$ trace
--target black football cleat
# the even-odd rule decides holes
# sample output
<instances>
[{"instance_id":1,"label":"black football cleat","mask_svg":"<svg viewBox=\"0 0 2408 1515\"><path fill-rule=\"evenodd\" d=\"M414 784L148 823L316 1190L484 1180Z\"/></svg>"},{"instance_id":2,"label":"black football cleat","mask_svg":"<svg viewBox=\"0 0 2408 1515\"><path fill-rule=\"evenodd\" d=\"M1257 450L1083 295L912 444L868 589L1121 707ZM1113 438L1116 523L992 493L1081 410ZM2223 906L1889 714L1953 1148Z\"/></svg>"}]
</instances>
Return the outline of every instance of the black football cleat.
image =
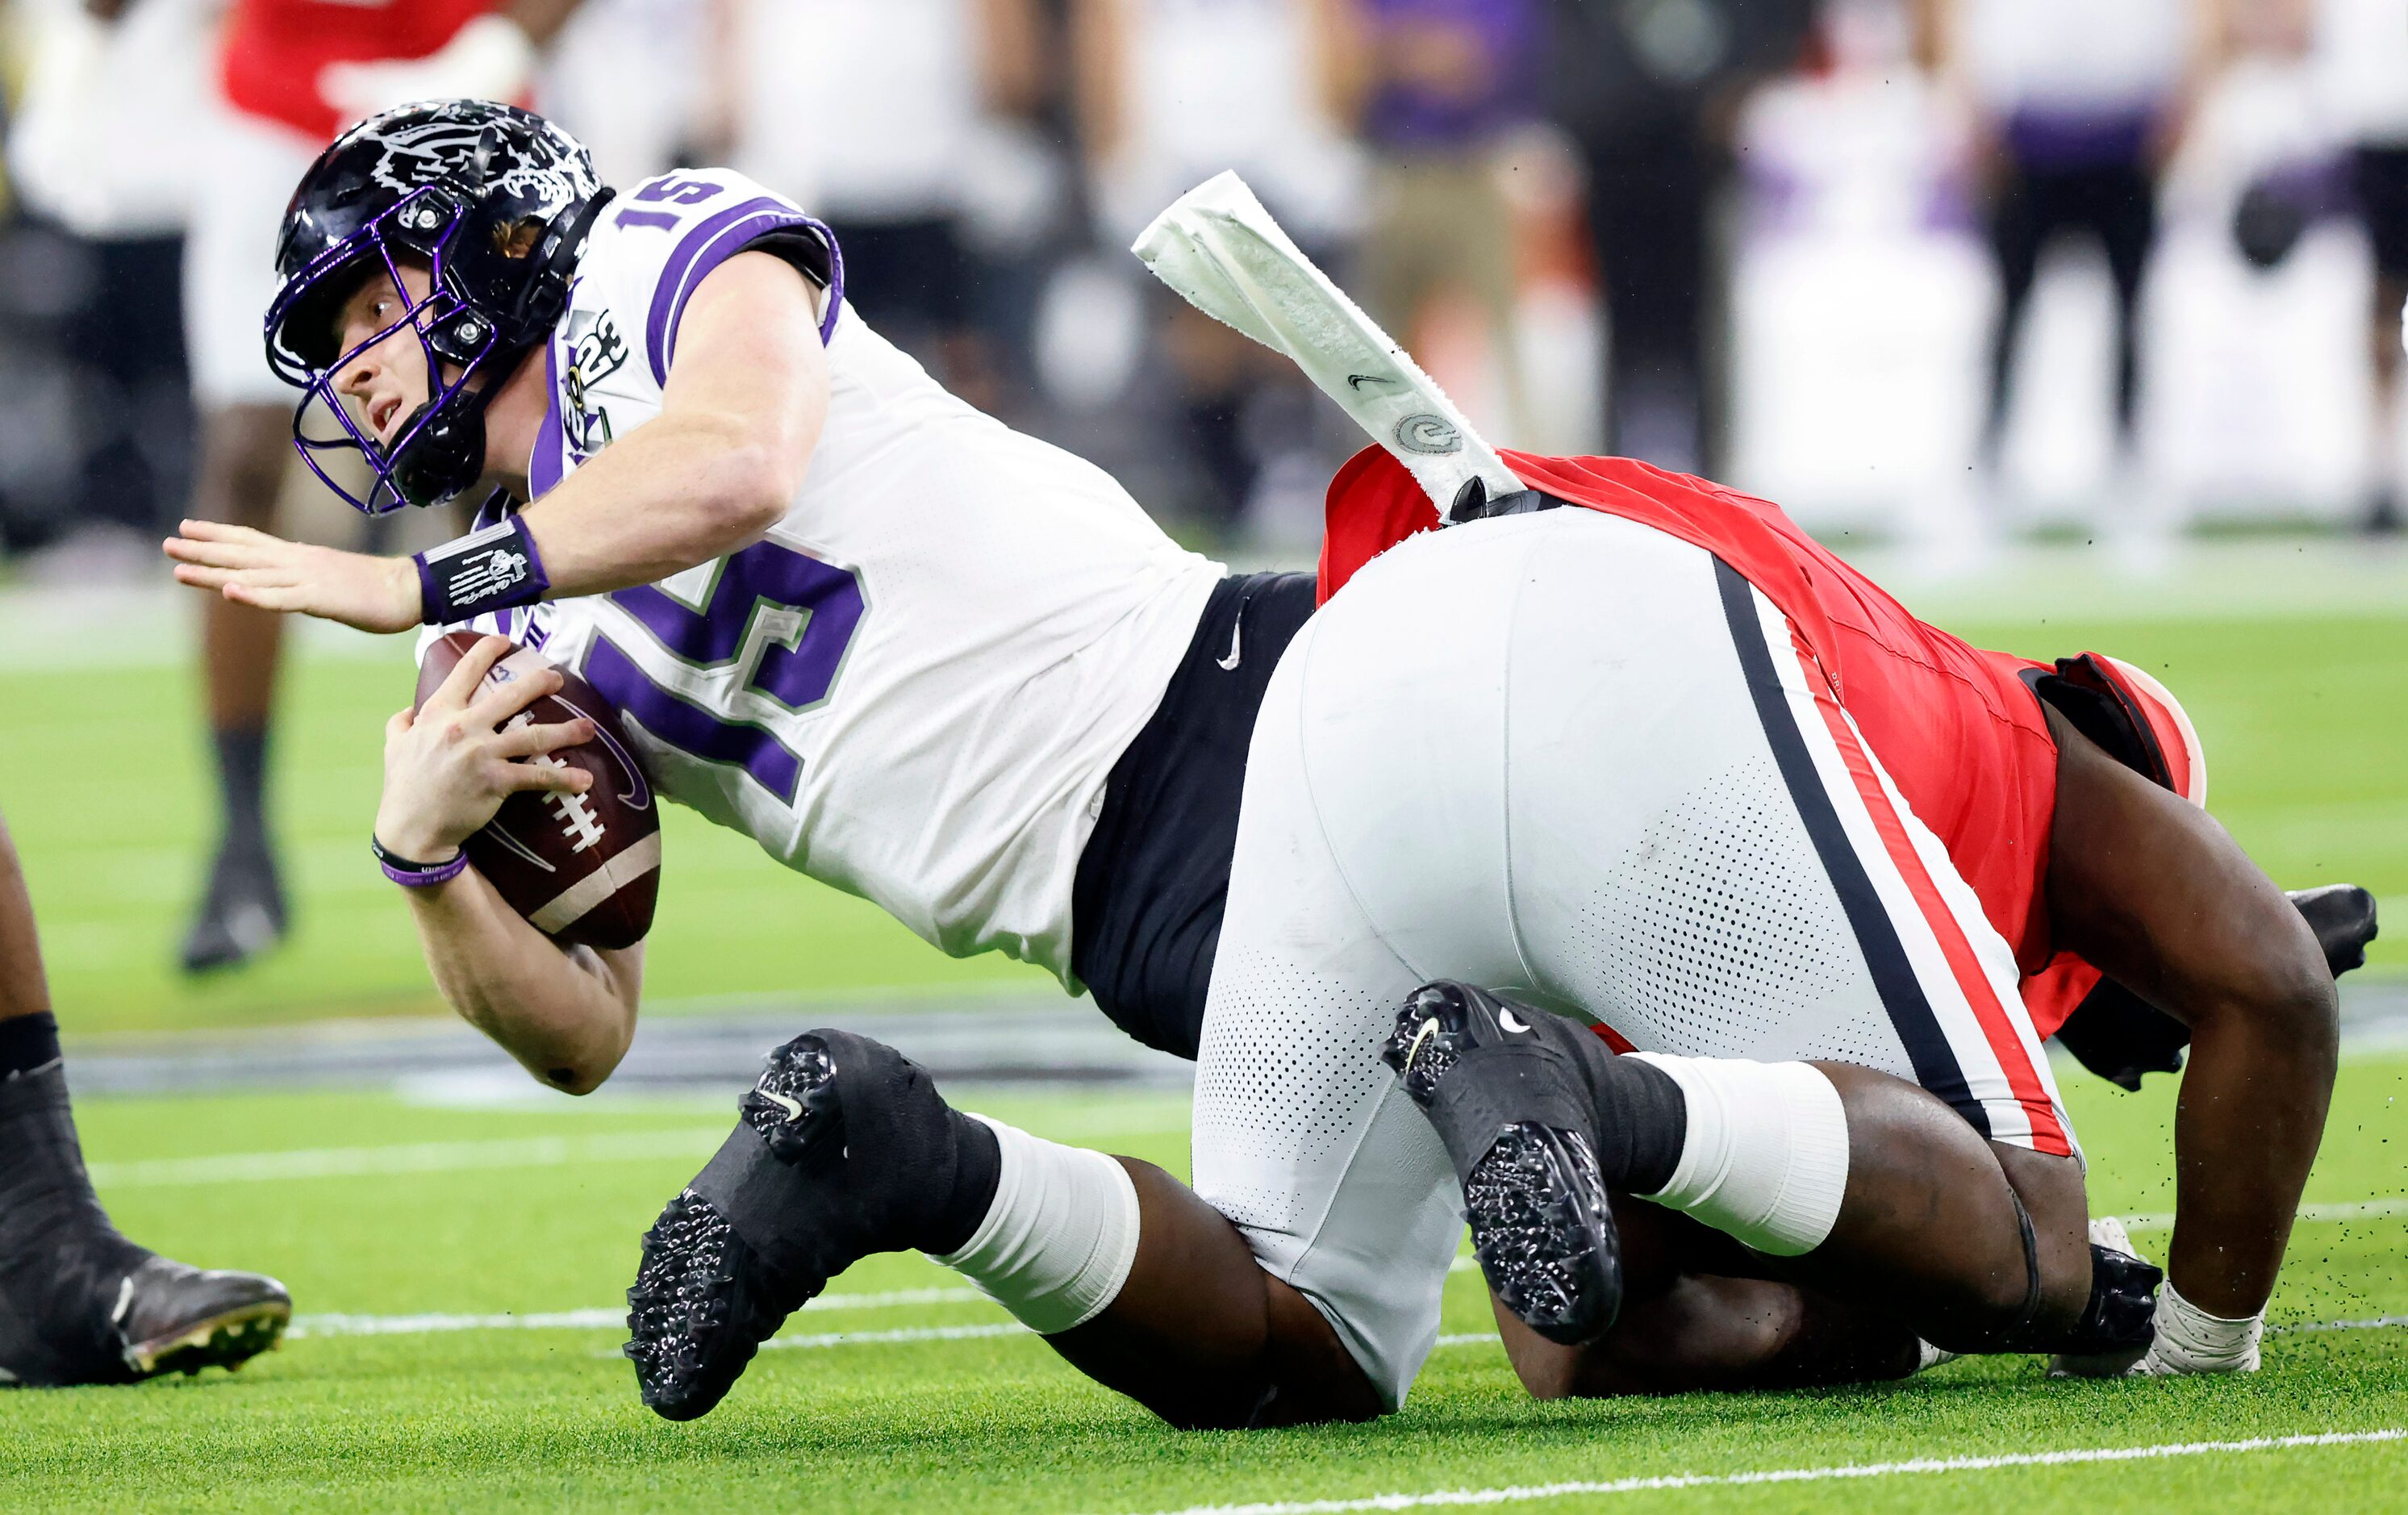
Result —
<instances>
[{"instance_id":1,"label":"black football cleat","mask_svg":"<svg viewBox=\"0 0 2408 1515\"><path fill-rule=\"evenodd\" d=\"M278 1343L292 1316L289 1293L277 1279L251 1273L201 1269L141 1250L112 1231L72 1238L0 1271L0 1383L36 1387L123 1384L179 1371L189 1377L213 1365L234 1370Z\"/></svg>"},{"instance_id":2,"label":"black football cleat","mask_svg":"<svg viewBox=\"0 0 2408 1515\"><path fill-rule=\"evenodd\" d=\"M1381 1054L1439 1132L1462 1183L1474 1251L1491 1289L1513 1314L1541 1335L1563 1345L1581 1345L1605 1334L1618 1316L1623 1286L1618 1235L1598 1154L1595 1095L1578 1060L1592 1034L1558 1015L1514 1007L1471 985L1442 981L1424 986L1409 997Z\"/></svg>"},{"instance_id":3,"label":"black football cleat","mask_svg":"<svg viewBox=\"0 0 2408 1515\"><path fill-rule=\"evenodd\" d=\"M264 841L247 845L222 844L213 862L207 890L180 948L179 962L186 975L201 975L240 965L274 947L285 937L289 922L288 905L274 859Z\"/></svg>"},{"instance_id":4,"label":"black football cleat","mask_svg":"<svg viewBox=\"0 0 2408 1515\"><path fill-rule=\"evenodd\" d=\"M234 1368L276 1344L291 1317L290 1296L278 1280L254 1274L197 1269L142 1249L114 1231L92 1193L75 1137L63 1072L55 1066L0 1080L0 1383L51 1387L128 1383L171 1372L194 1374L210 1365Z\"/></svg>"},{"instance_id":5,"label":"black football cleat","mask_svg":"<svg viewBox=\"0 0 2408 1515\"><path fill-rule=\"evenodd\" d=\"M846 1266L874 1252L911 1250L946 1253L966 1243L992 1196L999 1160L992 1133L947 1106L924 1070L884 1045L843 1031L824 1030L802 1035L771 1053L756 1086L740 1099L738 1128L694 1181L671 1200L644 1239L638 1278L629 1291L629 1344L642 1402L667 1420L691 1421L717 1406L766 1340Z\"/></svg>"}]
</instances>

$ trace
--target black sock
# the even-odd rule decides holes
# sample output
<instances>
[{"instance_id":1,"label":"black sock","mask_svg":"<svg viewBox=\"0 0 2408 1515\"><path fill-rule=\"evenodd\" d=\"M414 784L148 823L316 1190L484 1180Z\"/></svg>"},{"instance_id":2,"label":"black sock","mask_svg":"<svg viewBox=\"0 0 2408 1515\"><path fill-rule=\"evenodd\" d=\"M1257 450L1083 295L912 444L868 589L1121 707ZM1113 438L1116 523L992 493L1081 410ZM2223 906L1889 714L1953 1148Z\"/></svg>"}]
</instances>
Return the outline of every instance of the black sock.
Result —
<instances>
[{"instance_id":1,"label":"black sock","mask_svg":"<svg viewBox=\"0 0 2408 1515\"><path fill-rule=\"evenodd\" d=\"M1638 1058L1616 1055L1598 1037L1584 1032L1575 1038L1563 1038L1581 1050L1576 1055L1595 1098L1600 1171L1609 1188L1634 1195L1660 1192L1671 1179L1686 1140L1686 1101L1677 1082L1660 1069Z\"/></svg>"},{"instance_id":2,"label":"black sock","mask_svg":"<svg viewBox=\"0 0 2408 1515\"><path fill-rule=\"evenodd\" d=\"M1633 1058L1614 1056L1609 1072L1615 1096L1608 1103L1608 1120L1619 1122L1623 1139L1619 1145L1628 1160L1619 1181L1608 1174L1608 1184L1632 1194L1656 1193L1670 1182L1686 1140L1686 1101L1678 1084L1661 1069Z\"/></svg>"},{"instance_id":3,"label":"black sock","mask_svg":"<svg viewBox=\"0 0 2408 1515\"><path fill-rule=\"evenodd\" d=\"M930 1244L922 1249L936 1256L951 1255L966 1247L992 1207L999 1183L1000 1155L998 1139L990 1126L957 1111L949 1111L955 1131L956 1159L953 1181L946 1200L932 1223Z\"/></svg>"},{"instance_id":4,"label":"black sock","mask_svg":"<svg viewBox=\"0 0 2408 1515\"><path fill-rule=\"evenodd\" d=\"M267 740L265 727L217 728L212 733L216 753L226 845L233 850L266 850L265 788Z\"/></svg>"},{"instance_id":5,"label":"black sock","mask_svg":"<svg viewBox=\"0 0 2408 1515\"><path fill-rule=\"evenodd\" d=\"M57 1022L52 1012L46 1011L0 1020L0 1080L43 1070L63 1061Z\"/></svg>"}]
</instances>

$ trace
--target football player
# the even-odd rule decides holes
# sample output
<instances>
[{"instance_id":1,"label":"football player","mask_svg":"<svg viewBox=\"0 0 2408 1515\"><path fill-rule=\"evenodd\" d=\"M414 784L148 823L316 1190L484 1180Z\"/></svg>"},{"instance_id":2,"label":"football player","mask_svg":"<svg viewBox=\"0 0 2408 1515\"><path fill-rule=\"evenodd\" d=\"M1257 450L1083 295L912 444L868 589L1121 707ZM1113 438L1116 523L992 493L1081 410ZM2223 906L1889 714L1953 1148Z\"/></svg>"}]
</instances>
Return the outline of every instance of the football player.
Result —
<instances>
[{"instance_id":1,"label":"football player","mask_svg":"<svg viewBox=\"0 0 2408 1515\"><path fill-rule=\"evenodd\" d=\"M789 1312L868 1251L924 1249L970 1276L1080 1366L1182 1424L1370 1415L1398 1404L1433 1341L1460 1193L1446 1143L1415 1104L1509 1107L1480 1077L1487 990L1593 1019L1652 1059L1557 1060L1554 1101L1505 1123L1540 1129L1549 1184L1472 1185L1493 1277L1512 1306L1552 1287L1565 1337L1605 1330L1624 1293L1601 1220L1558 1225L1566 1207L1639 1193L1804 1274L1770 1284L1878 1323L1911 1368L1918 1336L1949 1350L2143 1349L2150 1317L2145 1269L2091 1252L2079 1163L2017 982L2018 949L2044 967L2052 936L2188 1020L2204 1101L2186 1108L2175 1279L2205 1333L2187 1365L2242 1365L2321 1118L2332 1063L2332 982L2314 935L2194 807L2106 757L2007 666L1920 624L1762 505L1632 464L1514 459L1534 486L1482 520L1398 544L1312 622L1310 578L1232 579L1165 541L1111 479L955 402L848 310L835 239L795 207L717 170L667 176L612 197L556 128L505 107L462 103L377 117L335 144L302 182L284 229L271 349L333 432L301 441L365 458L371 510L499 486L475 533L410 560L337 552L197 522L167 545L182 579L244 604L387 631L474 624L574 666L620 707L661 788L959 953L995 948L1046 965L1143 1040L1199 1056L1195 1193L1149 1165L1062 1147L951 1109L907 1060L858 1036L812 1032L775 1052L733 1136L648 1236L630 1321L644 1398L666 1416L702 1414ZM417 718L394 718L375 847L408 896L442 992L538 1075L579 1092L607 1077L632 1034L642 950L560 952L460 862L459 846L520 786L517 759L580 739L579 725L496 733L509 701L467 702L494 641ZM1436 519L1371 453L1333 486L1332 589L1368 536L1383 548ZM1481 1193L1548 1205L1518 1277ZM1776 1332L1723 1378L1795 1376L1799 1341ZM1375 1054L1408 996L1420 1015L1386 1071ZM2142 689L2141 722L2160 750L2182 724ZM1589 1383L1519 1346L1534 1388ZM1583 1104L1565 1067L1611 1087Z\"/></svg>"},{"instance_id":2,"label":"football player","mask_svg":"<svg viewBox=\"0 0 2408 1515\"><path fill-rule=\"evenodd\" d=\"M0 824L0 1385L64 1386L130 1382L173 1371L196 1373L208 1365L234 1368L276 1343L291 1315L289 1295L276 1279L249 1273L201 1270L139 1248L115 1230L94 1194L82 1162L26 883L5 824Z\"/></svg>"},{"instance_id":3,"label":"football player","mask_svg":"<svg viewBox=\"0 0 2408 1515\"><path fill-rule=\"evenodd\" d=\"M479 93L510 99L524 88L538 50L577 9L576 0L236 0L224 19L210 121L194 123L204 135L187 226L183 298L193 389L201 426L192 512L208 520L273 527L288 464L284 392L259 352L254 316L273 293L272 228L297 177L338 129L370 112L408 101ZM201 666L219 785L221 833L207 884L179 951L184 969L195 973L237 964L276 943L287 929L287 905L266 822L265 791L280 622L233 601L214 601L204 617ZM128 0L85 0L93 13L112 20Z\"/></svg>"}]
</instances>

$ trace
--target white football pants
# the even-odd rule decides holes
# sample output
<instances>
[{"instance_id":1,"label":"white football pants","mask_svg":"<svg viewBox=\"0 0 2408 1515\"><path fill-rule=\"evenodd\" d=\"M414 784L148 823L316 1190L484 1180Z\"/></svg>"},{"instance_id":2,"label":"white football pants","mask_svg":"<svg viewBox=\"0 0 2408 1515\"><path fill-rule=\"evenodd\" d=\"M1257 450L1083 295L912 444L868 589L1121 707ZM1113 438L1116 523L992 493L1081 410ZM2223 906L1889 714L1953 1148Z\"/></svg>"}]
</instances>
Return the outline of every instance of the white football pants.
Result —
<instances>
[{"instance_id":1,"label":"white football pants","mask_svg":"<svg viewBox=\"0 0 2408 1515\"><path fill-rule=\"evenodd\" d=\"M1320 1307L1390 1404L1399 1404L1438 1335L1440 1293L1461 1236L1460 1195L1444 1151L1376 1054L1407 993L1430 979L1462 979L1602 1024L1628 1047L1684 1055L1849 1061L1921 1082L1996 1139L2066 1152L2071 1131L2019 997L2014 960L1936 839L1912 814L1793 642L1785 617L1708 552L1645 526L1567 507L1412 537L1369 565L1302 630L1272 679L1253 736L1227 907L1201 1038L1193 1136L1196 1189L1240 1226L1263 1265Z\"/></svg>"}]
</instances>

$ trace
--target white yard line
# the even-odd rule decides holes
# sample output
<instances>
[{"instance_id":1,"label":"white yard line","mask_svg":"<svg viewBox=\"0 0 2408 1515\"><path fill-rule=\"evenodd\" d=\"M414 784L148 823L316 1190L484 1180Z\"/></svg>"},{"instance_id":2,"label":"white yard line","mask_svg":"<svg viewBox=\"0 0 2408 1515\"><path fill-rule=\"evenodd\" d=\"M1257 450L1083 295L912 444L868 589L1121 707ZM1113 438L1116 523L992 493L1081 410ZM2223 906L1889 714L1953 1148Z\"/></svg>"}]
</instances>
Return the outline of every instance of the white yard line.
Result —
<instances>
[{"instance_id":1,"label":"white yard line","mask_svg":"<svg viewBox=\"0 0 2408 1515\"><path fill-rule=\"evenodd\" d=\"M295 1338L313 1336L416 1335L490 1330L624 1329L626 1312L623 1306L545 1312L374 1314L338 1313L296 1316L287 1336ZM988 1297L974 1288L931 1288L874 1293L823 1294L803 1307L810 1313L896 1308L981 1302Z\"/></svg>"},{"instance_id":2,"label":"white yard line","mask_svg":"<svg viewBox=\"0 0 2408 1515\"><path fill-rule=\"evenodd\" d=\"M90 1163L91 1178L99 1188L165 1187L207 1183L281 1180L523 1167L531 1168L691 1156L714 1151L727 1136L728 1126L706 1128L667 1128L650 1132L528 1137L281 1151L251 1153Z\"/></svg>"},{"instance_id":3,"label":"white yard line","mask_svg":"<svg viewBox=\"0 0 2408 1515\"><path fill-rule=\"evenodd\" d=\"M911 1343L1005 1336L1033 1333L1017 1322L902 1329L875 1332L828 1334L774 1337L761 1344L761 1351L825 1349L842 1346Z\"/></svg>"},{"instance_id":4,"label":"white yard line","mask_svg":"<svg viewBox=\"0 0 2408 1515\"><path fill-rule=\"evenodd\" d=\"M474 1331L564 1330L624 1330L624 1309L617 1306L558 1311L512 1313L318 1314L294 1317L291 1338L429 1335ZM762 1344L761 1350L823 1350L842 1347L1002 1337L1032 1333L1017 1321L776 1336ZM989 1296L971 1288L924 1288L862 1293L822 1295L803 1307L805 1314L984 1303ZM2272 1324L2272 1333L2378 1330L2408 1327L2408 1315L2358 1320ZM1441 1334L1433 1344L1439 1350L1498 1345L1499 1338L1493 1331Z\"/></svg>"},{"instance_id":5,"label":"white yard line","mask_svg":"<svg viewBox=\"0 0 2408 1515\"><path fill-rule=\"evenodd\" d=\"M2128 1462L2320 1447L2365 1445L2408 1440L2408 1428L2354 1432L2331 1432L2223 1441L2158 1444L2126 1448L2101 1448L1763 1470L1725 1474L1684 1474L1386 1494L1364 1497L1193 1507L1165 1515L1336 1515L1340 1512L1508 1504L1573 1496L1971 1472L2026 1467Z\"/></svg>"},{"instance_id":6,"label":"white yard line","mask_svg":"<svg viewBox=\"0 0 2408 1515\"><path fill-rule=\"evenodd\" d=\"M2329 1332L2391 1329L2408 1327L2408 1315L2393 1315L2371 1319L2314 1322L2274 1323L2266 1328L2272 1333L2308 1332Z\"/></svg>"},{"instance_id":7,"label":"white yard line","mask_svg":"<svg viewBox=\"0 0 2408 1515\"><path fill-rule=\"evenodd\" d=\"M2332 1222L2408 1215L2408 1195L2347 1202L2315 1203L2301 1205L2296 1217L2302 1222ZM2124 1215L2120 1218L2128 1227L2137 1230L2169 1230L2175 1222L2172 1212Z\"/></svg>"}]
</instances>

